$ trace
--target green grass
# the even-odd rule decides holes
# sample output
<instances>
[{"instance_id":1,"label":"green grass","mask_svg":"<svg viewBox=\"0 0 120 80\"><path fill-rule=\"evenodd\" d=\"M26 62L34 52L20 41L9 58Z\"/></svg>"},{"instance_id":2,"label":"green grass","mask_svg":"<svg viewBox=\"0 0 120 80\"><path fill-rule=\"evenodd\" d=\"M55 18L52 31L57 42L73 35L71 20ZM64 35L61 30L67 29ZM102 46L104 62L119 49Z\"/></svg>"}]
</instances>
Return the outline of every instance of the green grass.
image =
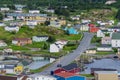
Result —
<instances>
[{"instance_id":1,"label":"green grass","mask_svg":"<svg viewBox=\"0 0 120 80\"><path fill-rule=\"evenodd\" d=\"M105 52L101 51L96 53L98 55L108 55L113 54L115 53L111 51Z\"/></svg>"},{"instance_id":2,"label":"green grass","mask_svg":"<svg viewBox=\"0 0 120 80\"><path fill-rule=\"evenodd\" d=\"M40 68L34 70L30 70L31 73L37 73L41 72L50 66L52 63L48 64Z\"/></svg>"},{"instance_id":3,"label":"green grass","mask_svg":"<svg viewBox=\"0 0 120 80\"><path fill-rule=\"evenodd\" d=\"M13 49L14 50L29 50L29 49L23 46L10 45L9 48Z\"/></svg>"},{"instance_id":4,"label":"green grass","mask_svg":"<svg viewBox=\"0 0 120 80\"><path fill-rule=\"evenodd\" d=\"M47 42L34 42L31 44L26 45L27 47L36 48L40 48L44 46L45 45L43 44Z\"/></svg>"},{"instance_id":5,"label":"green grass","mask_svg":"<svg viewBox=\"0 0 120 80\"><path fill-rule=\"evenodd\" d=\"M89 74L80 74L80 76L91 77L95 77L93 75Z\"/></svg>"}]
</instances>

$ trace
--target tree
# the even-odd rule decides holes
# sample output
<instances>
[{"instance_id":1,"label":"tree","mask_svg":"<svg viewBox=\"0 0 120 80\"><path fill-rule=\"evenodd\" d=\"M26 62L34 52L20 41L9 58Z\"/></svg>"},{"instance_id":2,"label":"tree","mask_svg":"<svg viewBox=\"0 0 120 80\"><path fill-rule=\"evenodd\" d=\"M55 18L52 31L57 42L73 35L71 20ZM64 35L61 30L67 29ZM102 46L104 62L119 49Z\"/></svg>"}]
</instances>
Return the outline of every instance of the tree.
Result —
<instances>
[{"instance_id":1,"label":"tree","mask_svg":"<svg viewBox=\"0 0 120 80\"><path fill-rule=\"evenodd\" d=\"M1 12L0 14L0 20L4 19L3 18L3 14Z\"/></svg>"},{"instance_id":2,"label":"tree","mask_svg":"<svg viewBox=\"0 0 120 80\"><path fill-rule=\"evenodd\" d=\"M52 36L51 35L47 41L51 43L55 42L57 40Z\"/></svg>"},{"instance_id":3,"label":"tree","mask_svg":"<svg viewBox=\"0 0 120 80\"><path fill-rule=\"evenodd\" d=\"M120 20L120 8L117 13L116 18Z\"/></svg>"},{"instance_id":4,"label":"tree","mask_svg":"<svg viewBox=\"0 0 120 80\"><path fill-rule=\"evenodd\" d=\"M50 21L45 21L45 23L44 24L48 26L49 24L50 26Z\"/></svg>"}]
</instances>

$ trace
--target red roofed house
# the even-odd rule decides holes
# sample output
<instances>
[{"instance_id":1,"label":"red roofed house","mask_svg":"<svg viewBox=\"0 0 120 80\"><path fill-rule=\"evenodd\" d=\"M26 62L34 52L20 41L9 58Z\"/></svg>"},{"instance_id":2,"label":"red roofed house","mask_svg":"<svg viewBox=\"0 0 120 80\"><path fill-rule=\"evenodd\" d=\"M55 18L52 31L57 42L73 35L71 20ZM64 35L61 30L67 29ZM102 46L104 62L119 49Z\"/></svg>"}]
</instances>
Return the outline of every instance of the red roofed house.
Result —
<instances>
[{"instance_id":1,"label":"red roofed house","mask_svg":"<svg viewBox=\"0 0 120 80\"><path fill-rule=\"evenodd\" d=\"M79 73L80 72L80 68L78 67L76 63L72 63L66 66L64 66L55 70L54 73L55 74L59 73L63 71L73 73Z\"/></svg>"},{"instance_id":2,"label":"red roofed house","mask_svg":"<svg viewBox=\"0 0 120 80\"><path fill-rule=\"evenodd\" d=\"M78 75L79 74L76 74L68 72L62 71L62 72L55 74L54 77L58 79L56 80L86 80L86 78Z\"/></svg>"},{"instance_id":3,"label":"red roofed house","mask_svg":"<svg viewBox=\"0 0 120 80\"><path fill-rule=\"evenodd\" d=\"M32 40L29 38L16 38L12 40L12 44L14 44L18 46L20 46L28 44L32 44Z\"/></svg>"},{"instance_id":4,"label":"red roofed house","mask_svg":"<svg viewBox=\"0 0 120 80\"><path fill-rule=\"evenodd\" d=\"M100 29L93 24L88 24L89 28L89 31L92 33L94 33L98 31Z\"/></svg>"},{"instance_id":5,"label":"red roofed house","mask_svg":"<svg viewBox=\"0 0 120 80\"><path fill-rule=\"evenodd\" d=\"M89 30L91 33L95 33L100 29L97 27L90 27Z\"/></svg>"}]
</instances>

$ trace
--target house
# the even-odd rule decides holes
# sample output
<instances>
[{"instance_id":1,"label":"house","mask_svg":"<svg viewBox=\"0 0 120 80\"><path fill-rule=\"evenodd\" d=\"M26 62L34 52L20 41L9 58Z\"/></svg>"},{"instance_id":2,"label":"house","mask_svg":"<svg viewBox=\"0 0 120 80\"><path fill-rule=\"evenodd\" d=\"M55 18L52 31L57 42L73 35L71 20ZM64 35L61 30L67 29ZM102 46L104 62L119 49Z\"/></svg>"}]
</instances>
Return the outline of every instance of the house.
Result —
<instances>
[{"instance_id":1,"label":"house","mask_svg":"<svg viewBox=\"0 0 120 80\"><path fill-rule=\"evenodd\" d=\"M50 51L51 53L56 52L58 52L63 49L64 45L68 44L67 43L67 41L63 40L59 41L58 41L50 45Z\"/></svg>"},{"instance_id":2,"label":"house","mask_svg":"<svg viewBox=\"0 0 120 80\"><path fill-rule=\"evenodd\" d=\"M50 51L51 53L58 52L61 50L57 44L50 44Z\"/></svg>"},{"instance_id":3,"label":"house","mask_svg":"<svg viewBox=\"0 0 120 80\"><path fill-rule=\"evenodd\" d=\"M35 75L37 76L32 76L32 80L58 80L56 78L50 75Z\"/></svg>"},{"instance_id":4,"label":"house","mask_svg":"<svg viewBox=\"0 0 120 80\"><path fill-rule=\"evenodd\" d=\"M2 51L5 53L12 53L14 51L12 49L8 48L7 48Z\"/></svg>"},{"instance_id":5,"label":"house","mask_svg":"<svg viewBox=\"0 0 120 80\"><path fill-rule=\"evenodd\" d=\"M1 11L9 11L10 9L6 7L7 8L0 8Z\"/></svg>"},{"instance_id":6,"label":"house","mask_svg":"<svg viewBox=\"0 0 120 80\"><path fill-rule=\"evenodd\" d=\"M56 74L64 71L65 72L75 73L79 73L80 71L80 69L76 63L72 63L66 66L61 67L53 71L53 74Z\"/></svg>"},{"instance_id":7,"label":"house","mask_svg":"<svg viewBox=\"0 0 120 80\"><path fill-rule=\"evenodd\" d=\"M50 13L54 13L56 11L54 9L50 8L46 9L43 11Z\"/></svg>"},{"instance_id":8,"label":"house","mask_svg":"<svg viewBox=\"0 0 120 80\"><path fill-rule=\"evenodd\" d=\"M98 30L97 33L97 37L105 37L105 34L109 31L107 30Z\"/></svg>"},{"instance_id":9,"label":"house","mask_svg":"<svg viewBox=\"0 0 120 80\"><path fill-rule=\"evenodd\" d=\"M112 47L110 45L102 44L101 46L97 47L97 51L112 51Z\"/></svg>"},{"instance_id":10,"label":"house","mask_svg":"<svg viewBox=\"0 0 120 80\"><path fill-rule=\"evenodd\" d=\"M38 23L39 24L44 23L47 19L47 14L39 14L33 13L35 14L29 13L6 13L7 16L16 18L17 19L21 19L25 21L32 21L36 20Z\"/></svg>"},{"instance_id":11,"label":"house","mask_svg":"<svg viewBox=\"0 0 120 80\"><path fill-rule=\"evenodd\" d=\"M12 44L19 46L20 46L28 44L32 44L32 40L29 38L16 38L12 40Z\"/></svg>"},{"instance_id":12,"label":"house","mask_svg":"<svg viewBox=\"0 0 120 80\"><path fill-rule=\"evenodd\" d=\"M89 27L88 24L84 23L80 23L82 24L78 24L74 25L74 28L79 30L82 31L89 31Z\"/></svg>"},{"instance_id":13,"label":"house","mask_svg":"<svg viewBox=\"0 0 120 80\"><path fill-rule=\"evenodd\" d=\"M116 71L95 71L95 80L118 80L118 72Z\"/></svg>"},{"instance_id":14,"label":"house","mask_svg":"<svg viewBox=\"0 0 120 80\"><path fill-rule=\"evenodd\" d=\"M0 40L0 47L4 47L8 45L2 40Z\"/></svg>"},{"instance_id":15,"label":"house","mask_svg":"<svg viewBox=\"0 0 120 80\"><path fill-rule=\"evenodd\" d=\"M20 76L10 76L0 75L0 80L32 80L27 78L29 77L27 76L22 75Z\"/></svg>"},{"instance_id":16,"label":"house","mask_svg":"<svg viewBox=\"0 0 120 80\"><path fill-rule=\"evenodd\" d=\"M56 80L86 80L86 78L78 75L79 74L77 74L66 72L63 71L63 72L58 73L53 76L56 78L58 79Z\"/></svg>"},{"instance_id":17,"label":"house","mask_svg":"<svg viewBox=\"0 0 120 80\"><path fill-rule=\"evenodd\" d=\"M50 21L50 25L48 26L57 27L55 28L60 28L61 26L60 22L57 20L53 21Z\"/></svg>"},{"instance_id":18,"label":"house","mask_svg":"<svg viewBox=\"0 0 120 80\"><path fill-rule=\"evenodd\" d=\"M39 42L46 41L50 38L47 36L33 36L32 39L33 42Z\"/></svg>"},{"instance_id":19,"label":"house","mask_svg":"<svg viewBox=\"0 0 120 80\"><path fill-rule=\"evenodd\" d=\"M16 10L13 12L18 13L23 13L23 11L21 10Z\"/></svg>"},{"instance_id":20,"label":"house","mask_svg":"<svg viewBox=\"0 0 120 80\"><path fill-rule=\"evenodd\" d=\"M118 2L116 0L109 0L104 3L108 5Z\"/></svg>"},{"instance_id":21,"label":"house","mask_svg":"<svg viewBox=\"0 0 120 80\"><path fill-rule=\"evenodd\" d=\"M81 23L90 23L92 21L90 20L89 20L85 19L87 20L83 19L82 18Z\"/></svg>"},{"instance_id":22,"label":"house","mask_svg":"<svg viewBox=\"0 0 120 80\"><path fill-rule=\"evenodd\" d=\"M35 20L33 21L26 21L26 25L27 25L31 28L33 29L38 23L39 22Z\"/></svg>"},{"instance_id":23,"label":"house","mask_svg":"<svg viewBox=\"0 0 120 80\"><path fill-rule=\"evenodd\" d=\"M85 51L85 53L90 55L91 54L96 54L96 50L94 49L89 49Z\"/></svg>"},{"instance_id":24,"label":"house","mask_svg":"<svg viewBox=\"0 0 120 80\"><path fill-rule=\"evenodd\" d=\"M23 11L21 10L27 5L15 4L15 8L18 10L19 10Z\"/></svg>"},{"instance_id":25,"label":"house","mask_svg":"<svg viewBox=\"0 0 120 80\"><path fill-rule=\"evenodd\" d=\"M118 71L116 69L104 68L91 68L91 75L94 75L95 73L95 71Z\"/></svg>"},{"instance_id":26,"label":"house","mask_svg":"<svg viewBox=\"0 0 120 80\"><path fill-rule=\"evenodd\" d=\"M97 27L90 27L89 30L91 33L95 33L100 29Z\"/></svg>"},{"instance_id":27,"label":"house","mask_svg":"<svg viewBox=\"0 0 120 80\"><path fill-rule=\"evenodd\" d=\"M71 19L74 20L80 20L80 16L72 16Z\"/></svg>"},{"instance_id":28,"label":"house","mask_svg":"<svg viewBox=\"0 0 120 80\"><path fill-rule=\"evenodd\" d=\"M112 32L120 32L120 27L112 27L107 29L109 30L107 31Z\"/></svg>"},{"instance_id":29,"label":"house","mask_svg":"<svg viewBox=\"0 0 120 80\"><path fill-rule=\"evenodd\" d=\"M101 44L111 44L111 37L103 37L101 40Z\"/></svg>"},{"instance_id":30,"label":"house","mask_svg":"<svg viewBox=\"0 0 120 80\"><path fill-rule=\"evenodd\" d=\"M29 10L29 13L35 14L33 13L37 14L35 13L39 14L41 12L38 10Z\"/></svg>"},{"instance_id":31,"label":"house","mask_svg":"<svg viewBox=\"0 0 120 80\"><path fill-rule=\"evenodd\" d=\"M0 26L3 26L1 27L6 26L5 23L1 22L0 21Z\"/></svg>"},{"instance_id":32,"label":"house","mask_svg":"<svg viewBox=\"0 0 120 80\"><path fill-rule=\"evenodd\" d=\"M11 21L15 19L12 17L6 17L2 19L4 20L2 21Z\"/></svg>"},{"instance_id":33,"label":"house","mask_svg":"<svg viewBox=\"0 0 120 80\"><path fill-rule=\"evenodd\" d=\"M113 33L112 35L112 39L111 43L112 47L120 47L120 33Z\"/></svg>"},{"instance_id":34,"label":"house","mask_svg":"<svg viewBox=\"0 0 120 80\"><path fill-rule=\"evenodd\" d=\"M69 34L78 34L80 33L76 30L78 29L76 29L72 27L68 29L67 32Z\"/></svg>"},{"instance_id":35,"label":"house","mask_svg":"<svg viewBox=\"0 0 120 80\"><path fill-rule=\"evenodd\" d=\"M68 72L73 73L79 73L80 71L80 69L76 63L72 63L66 66L61 67Z\"/></svg>"},{"instance_id":36,"label":"house","mask_svg":"<svg viewBox=\"0 0 120 80\"><path fill-rule=\"evenodd\" d=\"M3 28L6 30L4 31L14 32L12 31L18 32L19 31L19 27L17 26L7 26Z\"/></svg>"}]
</instances>

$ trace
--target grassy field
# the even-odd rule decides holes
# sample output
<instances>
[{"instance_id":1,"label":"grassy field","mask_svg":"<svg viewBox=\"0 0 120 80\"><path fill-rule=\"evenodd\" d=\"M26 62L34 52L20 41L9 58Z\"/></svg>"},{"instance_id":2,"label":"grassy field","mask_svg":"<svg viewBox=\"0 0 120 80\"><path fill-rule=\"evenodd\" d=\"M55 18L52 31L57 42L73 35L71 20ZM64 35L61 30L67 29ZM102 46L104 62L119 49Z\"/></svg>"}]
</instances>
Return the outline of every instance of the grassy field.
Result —
<instances>
[{"instance_id":1,"label":"grassy field","mask_svg":"<svg viewBox=\"0 0 120 80\"><path fill-rule=\"evenodd\" d=\"M115 54L113 53L115 52L111 51L106 52L101 51L96 53L98 55L106 55Z\"/></svg>"}]
</instances>

